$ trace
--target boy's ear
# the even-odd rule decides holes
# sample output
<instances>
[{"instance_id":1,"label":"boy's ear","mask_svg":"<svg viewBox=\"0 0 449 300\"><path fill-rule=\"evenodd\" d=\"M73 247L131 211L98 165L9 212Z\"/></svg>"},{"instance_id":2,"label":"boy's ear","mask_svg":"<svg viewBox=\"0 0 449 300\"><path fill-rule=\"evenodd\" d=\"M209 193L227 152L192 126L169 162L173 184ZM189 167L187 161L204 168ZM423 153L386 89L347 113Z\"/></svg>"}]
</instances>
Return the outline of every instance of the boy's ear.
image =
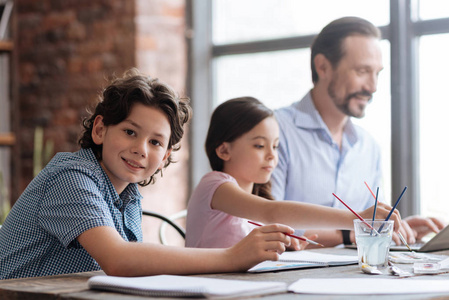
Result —
<instances>
[{"instance_id":1,"label":"boy's ear","mask_svg":"<svg viewBox=\"0 0 449 300\"><path fill-rule=\"evenodd\" d=\"M228 161L230 158L230 144L226 142L223 143L215 149L217 156L224 161Z\"/></svg>"},{"instance_id":2,"label":"boy's ear","mask_svg":"<svg viewBox=\"0 0 449 300\"><path fill-rule=\"evenodd\" d=\"M329 72L332 71L332 66L330 62L324 55L320 53L315 56L313 61L314 61L315 68L319 78L324 78L328 77Z\"/></svg>"},{"instance_id":3,"label":"boy's ear","mask_svg":"<svg viewBox=\"0 0 449 300\"><path fill-rule=\"evenodd\" d=\"M92 139L95 144L100 145L102 144L104 140L104 136L106 131L106 128L103 122L103 116L99 115L95 118L92 128Z\"/></svg>"},{"instance_id":4,"label":"boy's ear","mask_svg":"<svg viewBox=\"0 0 449 300\"><path fill-rule=\"evenodd\" d=\"M171 154L172 153L172 149L168 149L166 152L166 154L165 154L163 159L158 168L158 170L162 170L164 167L167 160Z\"/></svg>"}]
</instances>

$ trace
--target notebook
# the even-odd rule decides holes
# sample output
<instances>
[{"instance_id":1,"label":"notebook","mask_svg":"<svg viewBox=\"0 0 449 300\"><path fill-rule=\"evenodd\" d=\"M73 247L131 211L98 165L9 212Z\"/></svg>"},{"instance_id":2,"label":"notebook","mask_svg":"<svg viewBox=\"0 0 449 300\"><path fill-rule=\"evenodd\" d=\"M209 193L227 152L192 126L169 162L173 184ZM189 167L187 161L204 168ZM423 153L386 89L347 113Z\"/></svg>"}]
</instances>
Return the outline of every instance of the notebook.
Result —
<instances>
[{"instance_id":1,"label":"notebook","mask_svg":"<svg viewBox=\"0 0 449 300\"><path fill-rule=\"evenodd\" d=\"M238 298L268 294L283 293L287 291L287 286L286 282L255 281L233 280L210 278L185 276L167 275L136 277L122 277L101 275L92 277L88 281L88 285L90 289L101 290L146 296L161 297L201 297L213 299L219 299Z\"/></svg>"},{"instance_id":2,"label":"notebook","mask_svg":"<svg viewBox=\"0 0 449 300\"><path fill-rule=\"evenodd\" d=\"M418 243L409 245L412 250L419 252L428 252L444 250L449 249L449 225L448 225L432 238L424 243ZM391 251L408 251L409 249L404 245L397 245L393 244L389 247ZM346 248L358 249L356 245L345 245L345 249Z\"/></svg>"},{"instance_id":3,"label":"notebook","mask_svg":"<svg viewBox=\"0 0 449 300\"><path fill-rule=\"evenodd\" d=\"M278 261L266 261L262 262L247 271L251 273L270 272L283 270L307 268L321 267L338 266L354 264L358 264L358 257L353 255L350 256L346 255L325 254L306 250L300 251L288 251L281 254Z\"/></svg>"}]
</instances>

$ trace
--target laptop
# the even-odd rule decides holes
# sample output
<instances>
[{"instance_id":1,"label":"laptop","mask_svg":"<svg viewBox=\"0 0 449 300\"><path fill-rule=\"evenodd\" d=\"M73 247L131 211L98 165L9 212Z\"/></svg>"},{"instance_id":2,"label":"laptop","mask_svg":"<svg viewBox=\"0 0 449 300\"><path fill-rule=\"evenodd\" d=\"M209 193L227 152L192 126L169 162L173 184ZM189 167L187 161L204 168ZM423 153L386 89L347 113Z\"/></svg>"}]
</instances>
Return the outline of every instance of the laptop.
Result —
<instances>
[{"instance_id":1,"label":"laptop","mask_svg":"<svg viewBox=\"0 0 449 300\"><path fill-rule=\"evenodd\" d=\"M431 239L424 243L409 244L410 248L415 251L420 252L429 252L436 251L445 250L449 249L449 224L437 234L431 238ZM408 251L409 249L404 245L398 245L392 244L390 247L390 251ZM345 248L349 248L356 249L356 245L346 245Z\"/></svg>"}]
</instances>

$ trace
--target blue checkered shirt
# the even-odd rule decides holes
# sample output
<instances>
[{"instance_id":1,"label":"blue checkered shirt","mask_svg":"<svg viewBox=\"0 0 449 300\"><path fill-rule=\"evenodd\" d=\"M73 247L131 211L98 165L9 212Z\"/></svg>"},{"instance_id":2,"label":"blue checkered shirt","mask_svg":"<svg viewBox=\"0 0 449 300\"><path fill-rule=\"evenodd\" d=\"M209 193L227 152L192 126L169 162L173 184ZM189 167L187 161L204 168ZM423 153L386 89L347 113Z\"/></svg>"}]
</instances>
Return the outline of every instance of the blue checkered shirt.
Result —
<instances>
[{"instance_id":1,"label":"blue checkered shirt","mask_svg":"<svg viewBox=\"0 0 449 300\"><path fill-rule=\"evenodd\" d=\"M99 270L100 266L78 242L76 238L85 231L98 226L113 226L126 241L142 241L141 220L141 197L136 184L130 184L119 196L90 148L73 153L58 153L29 185L13 207L0 230L0 279L41 276L89 271Z\"/></svg>"}]
</instances>

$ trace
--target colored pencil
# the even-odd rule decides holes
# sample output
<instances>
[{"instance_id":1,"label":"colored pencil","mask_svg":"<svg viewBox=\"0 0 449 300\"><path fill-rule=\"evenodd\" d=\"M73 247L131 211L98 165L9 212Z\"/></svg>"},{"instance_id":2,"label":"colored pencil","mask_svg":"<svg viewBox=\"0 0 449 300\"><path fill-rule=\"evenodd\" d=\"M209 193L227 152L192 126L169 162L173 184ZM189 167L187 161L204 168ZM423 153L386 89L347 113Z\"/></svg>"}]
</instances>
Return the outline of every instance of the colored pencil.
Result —
<instances>
[{"instance_id":1,"label":"colored pencil","mask_svg":"<svg viewBox=\"0 0 449 300\"><path fill-rule=\"evenodd\" d=\"M366 225L371 229L377 234L379 235L379 233L369 224L356 212L353 210L342 200L334 193L332 193L335 198L336 198L344 205L358 218Z\"/></svg>"},{"instance_id":2,"label":"colored pencil","mask_svg":"<svg viewBox=\"0 0 449 300\"><path fill-rule=\"evenodd\" d=\"M410 250L408 251L414 252L406 241L402 234L399 232L398 234L400 239L405 246Z\"/></svg>"},{"instance_id":3,"label":"colored pencil","mask_svg":"<svg viewBox=\"0 0 449 300\"><path fill-rule=\"evenodd\" d=\"M402 234L399 232L398 234L400 239L405 246L410 250L408 251L414 252L406 241ZM374 197L375 197L376 202L377 204L377 196L374 196L374 193L372 191L368 184L365 181L365 184L373 196ZM401 199L398 199L397 204L398 202ZM403 192L404 192L406 188L405 188ZM402 193L401 196L399 197L402 197Z\"/></svg>"},{"instance_id":4,"label":"colored pencil","mask_svg":"<svg viewBox=\"0 0 449 300\"><path fill-rule=\"evenodd\" d=\"M387 216L385 220L386 221L388 221L392 214L396 208L398 204L405 192L407 188L407 186L405 186L402 192L396 202ZM383 223L379 229L379 232L381 232L383 228L384 224Z\"/></svg>"},{"instance_id":5,"label":"colored pencil","mask_svg":"<svg viewBox=\"0 0 449 300\"><path fill-rule=\"evenodd\" d=\"M374 226L374 224L376 213L378 201L377 202L378 197L379 187L377 187L376 195L374 199L375 203L374 201L374 207L372 221L372 226ZM371 236L372 234L372 230L370 234Z\"/></svg>"},{"instance_id":6,"label":"colored pencil","mask_svg":"<svg viewBox=\"0 0 449 300\"><path fill-rule=\"evenodd\" d=\"M374 199L375 201L373 215L372 221L374 222L376 214L377 206L378 202L377 198L378 200L378 197L379 187L377 187L376 195Z\"/></svg>"},{"instance_id":7,"label":"colored pencil","mask_svg":"<svg viewBox=\"0 0 449 300\"><path fill-rule=\"evenodd\" d=\"M377 198L374 194L370 187L369 186L366 181L364 182L367 187L374 198L377 200Z\"/></svg>"},{"instance_id":8,"label":"colored pencil","mask_svg":"<svg viewBox=\"0 0 449 300\"><path fill-rule=\"evenodd\" d=\"M312 240L292 234L287 233L283 233L286 234L288 236L304 241L305 241L312 244L322 246L320 247L324 247L325 246L321 244ZM251 224L258 226L262 226L262 225L252 221L247 221Z\"/></svg>"}]
</instances>

